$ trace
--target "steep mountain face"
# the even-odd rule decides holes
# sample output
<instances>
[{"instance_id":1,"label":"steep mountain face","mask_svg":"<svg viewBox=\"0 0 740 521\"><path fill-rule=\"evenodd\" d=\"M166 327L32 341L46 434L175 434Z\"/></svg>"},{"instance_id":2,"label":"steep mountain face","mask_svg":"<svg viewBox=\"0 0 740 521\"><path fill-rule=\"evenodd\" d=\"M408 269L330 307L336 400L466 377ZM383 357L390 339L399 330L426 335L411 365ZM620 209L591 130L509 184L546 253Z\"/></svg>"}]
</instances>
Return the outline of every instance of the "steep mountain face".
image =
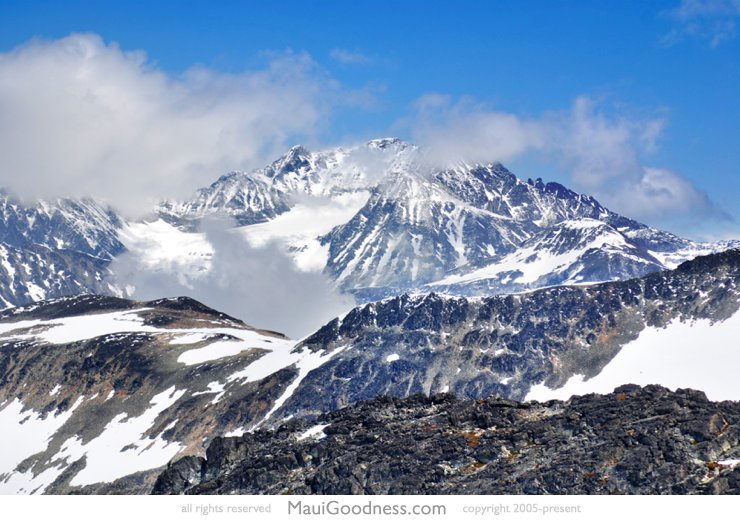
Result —
<instances>
[{"instance_id":1,"label":"steep mountain face","mask_svg":"<svg viewBox=\"0 0 740 521\"><path fill-rule=\"evenodd\" d=\"M339 226L321 240L330 248L326 269L344 289L360 292L364 288L379 290L383 288L410 288L441 277L447 268L468 263L469 257L480 258L497 243L512 244L513 236L521 231L511 226L502 226L499 219L466 205L453 197L437 184L421 175L404 172L393 172L374 192L364 207L345 224Z\"/></svg>"},{"instance_id":2,"label":"steep mountain face","mask_svg":"<svg viewBox=\"0 0 740 521\"><path fill-rule=\"evenodd\" d=\"M547 399L549 392L567 385L589 393L588 382L612 387L624 383L653 383L702 389L716 399L740 399L735 371L740 355L733 347L740 328L740 249L687 261L674 271L650 274L642 278L587 286L554 287L523 294L472 299L447 297L434 294L396 297L356 308L343 317L334 320L296 346L297 351L339 353L307 376L272 419L326 412L348 404L386 394L403 397L417 393L430 394L449 392L461 397L476 398L494 395L520 400L532 394Z\"/></svg>"},{"instance_id":3,"label":"steep mountain face","mask_svg":"<svg viewBox=\"0 0 740 521\"><path fill-rule=\"evenodd\" d=\"M566 402L520 403L494 398L462 402L449 395L400 399L385 396L321 416L315 425L294 419L275 431L260 430L237 438L217 438L209 445L206 458L189 456L173 463L159 476L153 490L155 494L694 494L740 494L740 402L712 403L701 393L684 389L673 393L659 386L623 386L604 396L586 395Z\"/></svg>"},{"instance_id":4,"label":"steep mountain face","mask_svg":"<svg viewBox=\"0 0 740 521\"><path fill-rule=\"evenodd\" d=\"M19 305L45 298L89 292L129 296L136 289L119 274L107 280L109 260L127 249L129 264L175 277L186 286L210 270L213 248L202 228L203 219L226 216L239 230L230 236L257 246L276 240L292 256L299 271L323 271L341 291L352 293L359 302L369 302L415 290L466 296L510 293L552 285L621 280L674 267L687 259L739 245L732 242L701 245L646 226L608 210L591 197L578 194L558 184L519 180L501 164L475 165L461 164L454 168L430 167L419 148L392 137L359 145L312 152L298 145L266 167L250 172L231 172L196 193L192 201L165 201L156 210L159 221L126 223L108 208L91 200L62 200L27 207L3 195L0 200L0 304Z\"/></svg>"},{"instance_id":5,"label":"steep mountain face","mask_svg":"<svg viewBox=\"0 0 740 521\"><path fill-rule=\"evenodd\" d=\"M255 329L187 298L139 302L99 296L77 296L11 309L0 313L0 424L5 448L0 453L0 493L146 492L161 468L175 455L202 454L208 441L226 433L239 434L263 421L279 404L278 400L311 368L328 359L321 354L293 353L294 342L277 333Z\"/></svg>"},{"instance_id":6,"label":"steep mountain face","mask_svg":"<svg viewBox=\"0 0 740 521\"><path fill-rule=\"evenodd\" d=\"M367 302L421 288L453 295L472 296L514 292L551 285L626 279L674 267L686 260L730 247L734 244L698 244L646 226L608 210L590 196L578 194L558 184L520 180L500 164L476 165L461 164L455 168L442 169L429 166L419 148L396 139L381 139L359 146L312 153L299 145L262 170L225 176L187 203L167 203L159 209L163 219L191 232L204 216L221 213L234 217L250 237L252 227L262 240L284 239L279 226L271 227L270 222L292 221L296 232L286 244L300 266L326 272L341 290L353 293L358 300ZM342 213L325 234L315 236L315 228L289 217L295 208L302 215L306 204L333 216L338 197L365 196L349 215ZM303 262L306 250L314 254L309 263Z\"/></svg>"},{"instance_id":7,"label":"steep mountain face","mask_svg":"<svg viewBox=\"0 0 740 521\"><path fill-rule=\"evenodd\" d=\"M107 274L106 268L111 259L124 249L118 238L118 231L123 224L121 219L110 209L88 199L78 200L61 199L53 201L41 201L32 206L23 204L4 193L0 193L0 302L6 306L23 304L33 301L65 295L89 292L108 293L110 289L104 279Z\"/></svg>"},{"instance_id":8,"label":"steep mountain face","mask_svg":"<svg viewBox=\"0 0 740 521\"><path fill-rule=\"evenodd\" d=\"M187 231L196 231L199 223L204 217L223 215L229 216L239 225L246 225L264 222L290 209L290 201L286 194L272 187L265 182L241 172L233 172L220 178L209 187L201 189L193 200L182 203L170 201L163 203L158 212L161 218L167 222Z\"/></svg>"}]
</instances>

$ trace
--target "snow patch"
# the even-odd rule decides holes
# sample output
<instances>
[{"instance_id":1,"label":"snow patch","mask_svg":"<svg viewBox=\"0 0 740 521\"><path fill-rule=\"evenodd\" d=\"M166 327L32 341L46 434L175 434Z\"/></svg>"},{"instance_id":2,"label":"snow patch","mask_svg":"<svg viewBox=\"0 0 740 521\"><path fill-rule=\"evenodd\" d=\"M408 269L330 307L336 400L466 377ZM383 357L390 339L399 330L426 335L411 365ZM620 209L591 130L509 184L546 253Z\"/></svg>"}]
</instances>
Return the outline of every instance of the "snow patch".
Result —
<instances>
[{"instance_id":1,"label":"snow patch","mask_svg":"<svg viewBox=\"0 0 740 521\"><path fill-rule=\"evenodd\" d=\"M288 353L270 353L256 362L259 362L271 355L280 360L280 366L277 365L277 360L273 362L265 361L265 367L279 367L272 372L295 364L299 374L293 380L280 397L276 401L271 410L266 414L262 420L253 426L250 430L254 430L268 419L289 399L305 377L313 370L324 364L347 348L346 345L335 348L330 354L323 351L312 352L305 348L300 352L292 351ZM230 376L229 381L248 377L251 374L253 363L249 367ZM245 432L238 428L237 430L232 432Z\"/></svg>"},{"instance_id":2,"label":"snow patch","mask_svg":"<svg viewBox=\"0 0 740 521\"><path fill-rule=\"evenodd\" d=\"M49 440L57 430L63 426L72 415L75 410L83 401L84 397L80 396L72 406L66 411L56 414L49 413L45 415L31 409L27 409L17 397L0 411L0 430L5 447L12 447L12 450L0 450L0 471L11 474L0 474L0 494L31 493L35 488L48 486L57 477L51 473L44 473L44 479L39 476L33 477L31 473L24 478L10 478L17 473L12 472L20 462L31 456L47 449ZM46 478L51 478L47 483Z\"/></svg>"},{"instance_id":3,"label":"snow patch","mask_svg":"<svg viewBox=\"0 0 740 521\"><path fill-rule=\"evenodd\" d=\"M330 232L333 228L350 220L366 203L370 195L367 190L334 195L330 198L319 197L308 199L295 205L291 210L280 215L269 221L240 228L241 233L252 246L260 247L273 240L283 242L292 253L298 268L304 271L320 271L324 269L329 255L328 245L321 245L318 238Z\"/></svg>"},{"instance_id":4,"label":"snow patch","mask_svg":"<svg viewBox=\"0 0 740 521\"><path fill-rule=\"evenodd\" d=\"M646 328L637 339L625 345L606 367L595 377L585 380L583 375L573 375L562 388L551 389L541 383L531 387L525 399L529 400L546 401L552 399L566 400L572 396L593 393L608 394L621 385L630 383L639 385L658 384L673 390L680 388L690 388L703 391L711 401L740 400L740 381L737 376L737 369L740 365L740 352L737 348L737 339L740 334L740 312L725 321L713 324L708 320L698 320L691 322L672 321L664 328Z\"/></svg>"},{"instance_id":5,"label":"snow patch","mask_svg":"<svg viewBox=\"0 0 740 521\"><path fill-rule=\"evenodd\" d=\"M301 440L313 437L320 439L326 438L326 434L322 431L331 424L320 424L312 427L308 429L299 435L298 439Z\"/></svg>"},{"instance_id":6,"label":"snow patch","mask_svg":"<svg viewBox=\"0 0 740 521\"><path fill-rule=\"evenodd\" d=\"M185 394L185 390L177 390L174 386L154 396L150 403L151 407L138 417L132 418L123 413L116 416L107 424L100 436L84 444L76 435L65 442L56 458L66 458L70 463L86 456L86 466L76 474L70 482L71 486L81 486L111 481L136 472L152 469L164 465L174 457L183 447L180 443L164 441L160 435L153 439L145 436L145 432L152 427L159 414L174 404Z\"/></svg>"},{"instance_id":7,"label":"snow patch","mask_svg":"<svg viewBox=\"0 0 740 521\"><path fill-rule=\"evenodd\" d=\"M256 348L265 349L290 349L296 344L292 341L273 337L268 337L260 334L254 331L246 330L231 330L232 336L238 336L239 340L229 340L217 341L203 347L186 351L180 354L177 361L186 365L194 365L213 360L235 355L243 351ZM258 361L249 366L250 367L260 361ZM212 331L209 335L213 335Z\"/></svg>"}]
</instances>

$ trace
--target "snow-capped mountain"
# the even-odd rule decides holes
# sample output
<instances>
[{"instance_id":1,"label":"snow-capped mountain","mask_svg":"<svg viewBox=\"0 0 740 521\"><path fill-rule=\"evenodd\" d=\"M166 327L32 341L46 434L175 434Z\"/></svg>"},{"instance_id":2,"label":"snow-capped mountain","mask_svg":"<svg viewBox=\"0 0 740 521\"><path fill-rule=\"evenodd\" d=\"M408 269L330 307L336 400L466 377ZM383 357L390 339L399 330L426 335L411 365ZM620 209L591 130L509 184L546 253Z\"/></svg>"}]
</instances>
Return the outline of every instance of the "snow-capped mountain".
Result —
<instances>
[{"instance_id":1,"label":"snow-capped mountain","mask_svg":"<svg viewBox=\"0 0 740 521\"><path fill-rule=\"evenodd\" d=\"M124 222L113 210L90 199L75 200L65 199L38 202L28 206L0 191L0 304L11 306L63 295L97 292L108 293L110 288L106 281L108 263L125 248L117 236Z\"/></svg>"},{"instance_id":2,"label":"snow-capped mountain","mask_svg":"<svg viewBox=\"0 0 740 521\"><path fill-rule=\"evenodd\" d=\"M429 166L419 148L391 137L352 147L312 153L299 145L264 169L224 176L189 203L167 203L160 208L161 217L185 230L207 215L225 213L244 225L244 236L257 245L271 239L282 240L303 269L324 270L341 290L353 293L359 301L370 301L420 288L459 295L483 295L525 290L551 285L620 280L670 268L696 256L732 247L734 243L700 244L649 227L608 210L591 196L578 194L558 184L519 179L500 164L468 165L440 169ZM318 219L323 223L320 236L315 224ZM339 200L343 211L335 211Z\"/></svg>"},{"instance_id":3,"label":"snow-capped mountain","mask_svg":"<svg viewBox=\"0 0 740 521\"><path fill-rule=\"evenodd\" d=\"M191 288L194 280L210 272L214 248L203 228L204 219L222 215L232 220L231 238L257 247L277 240L301 271L323 272L340 291L352 293L359 302L368 302L414 290L469 296L522 291L552 285L621 280L675 267L686 259L732 247L738 243L699 244L644 225L606 209L592 197L576 193L556 183L519 179L500 164L476 165L460 164L453 168L434 168L427 163L422 150L398 139L388 138L314 153L298 145L263 169L226 174L187 201L166 201L156 209L157 221L127 222L104 205L90 200L62 200L24 205L3 194L0 227L0 304L18 305L46 298L90 292L133 297L136 289L125 272L108 273L111 260L126 250L132 270L150 270L154 276L166 275Z\"/></svg>"},{"instance_id":4,"label":"snow-capped mountain","mask_svg":"<svg viewBox=\"0 0 740 521\"><path fill-rule=\"evenodd\" d=\"M233 172L220 178L209 187L199 190L194 200L182 203L166 202L159 207L159 214L162 219L185 230L194 231L199 221L205 217L216 215L227 215L240 225L247 225L263 222L289 210L290 202L285 193L274 188L264 181L241 172Z\"/></svg>"},{"instance_id":5,"label":"snow-capped mountain","mask_svg":"<svg viewBox=\"0 0 740 521\"><path fill-rule=\"evenodd\" d=\"M0 493L58 493L76 490L137 493L149 491L160 468L177 455L202 454L208 441L218 435L237 434L264 421L309 370L331 357L323 353L291 352L295 343L278 333L255 329L186 297L139 303L110 297L80 296L53 300L0 312L0 428L3 434L3 448L0 452Z\"/></svg>"},{"instance_id":6,"label":"snow-capped mountain","mask_svg":"<svg viewBox=\"0 0 740 521\"><path fill-rule=\"evenodd\" d=\"M163 219L184 229L191 230L197 227L197 222L207 216L224 215L232 218L240 225L249 225L268 221L291 209L297 196L303 195L323 197L370 189L391 163L397 163L415 147L396 139L373 140L362 147L340 148L314 153L299 145L293 147L285 154L266 167L252 172L232 172L221 177L210 186L199 190L194 199L185 202L167 201L160 205L158 212Z\"/></svg>"}]
</instances>

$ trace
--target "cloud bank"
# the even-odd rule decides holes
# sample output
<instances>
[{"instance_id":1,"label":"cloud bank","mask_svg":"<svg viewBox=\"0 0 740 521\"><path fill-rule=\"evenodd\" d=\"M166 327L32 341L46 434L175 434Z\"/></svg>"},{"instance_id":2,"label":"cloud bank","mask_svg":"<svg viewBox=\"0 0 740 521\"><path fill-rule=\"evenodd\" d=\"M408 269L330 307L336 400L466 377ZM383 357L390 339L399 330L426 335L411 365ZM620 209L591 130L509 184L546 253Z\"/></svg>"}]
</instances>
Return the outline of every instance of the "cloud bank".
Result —
<instances>
[{"instance_id":1,"label":"cloud bank","mask_svg":"<svg viewBox=\"0 0 740 521\"><path fill-rule=\"evenodd\" d=\"M610 114L602 104L586 96L576 98L568 110L548 112L538 117L524 118L514 114L493 110L470 99L457 100L438 94L429 94L419 99L410 118L403 122L417 142L425 148L428 160L439 166L457 161L480 162L500 161L505 163L523 157L539 156L559 166L569 177L568 185L572 188L593 195L610 208L631 217L648 221L670 222L704 218L727 219L727 214L716 207L706 194L679 173L645 164L644 157L654 150L665 123L662 117L618 116Z\"/></svg>"},{"instance_id":2,"label":"cloud bank","mask_svg":"<svg viewBox=\"0 0 740 521\"><path fill-rule=\"evenodd\" d=\"M165 73L149 61L143 52L127 52L93 34L74 34L56 41L32 41L0 56L0 184L24 196L35 197L96 195L131 213L148 210L156 198L163 196L184 196L227 171L258 166L295 142L314 135L342 93L337 83L323 73L307 54L275 54L264 69L232 74L218 73L203 67L194 67L177 76Z\"/></svg>"},{"instance_id":3,"label":"cloud bank","mask_svg":"<svg viewBox=\"0 0 740 521\"><path fill-rule=\"evenodd\" d=\"M301 271L286 251L285 243L273 241L255 247L233 232L234 223L226 219L213 218L203 221L202 230L213 251L209 269L195 276L185 276L181 266L160 264L154 265L148 264L135 252L125 252L114 259L110 267L111 272L110 283L127 288L126 297L142 300L148 300L170 296L187 295L211 307L239 318L253 326L281 332L293 338L299 338L316 330L334 317L349 311L356 303L351 296L338 292L323 273Z\"/></svg>"}]
</instances>

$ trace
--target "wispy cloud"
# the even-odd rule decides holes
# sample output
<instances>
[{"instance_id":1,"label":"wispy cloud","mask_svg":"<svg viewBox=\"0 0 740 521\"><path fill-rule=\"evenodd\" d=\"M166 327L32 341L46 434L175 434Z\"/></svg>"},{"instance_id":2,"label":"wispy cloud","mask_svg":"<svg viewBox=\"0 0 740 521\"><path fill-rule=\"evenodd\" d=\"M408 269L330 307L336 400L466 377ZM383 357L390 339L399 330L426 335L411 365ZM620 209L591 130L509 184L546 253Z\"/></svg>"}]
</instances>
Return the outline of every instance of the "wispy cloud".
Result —
<instances>
[{"instance_id":1,"label":"wispy cloud","mask_svg":"<svg viewBox=\"0 0 740 521\"><path fill-rule=\"evenodd\" d=\"M598 197L602 203L628 216L654 222L666 222L685 217L727 219L727 214L718 209L708 196L688 179L675 172L646 164L645 160L656 147L666 121L659 116L620 115L606 109L602 103L585 96L578 97L568 109L546 113L538 117L524 118L514 114L495 110L469 99L455 100L441 94L429 94L419 99L415 104L412 116L403 123L426 151L427 159L439 165L461 160L474 162L509 161L529 156L540 156L559 165L570 178L569 183L573 188Z\"/></svg>"},{"instance_id":2,"label":"wispy cloud","mask_svg":"<svg viewBox=\"0 0 740 521\"><path fill-rule=\"evenodd\" d=\"M662 40L667 45L673 45L687 38L694 38L706 41L713 48L735 37L737 21L740 17L740 0L682 0L678 6L671 10L663 13L668 18L674 21L676 25Z\"/></svg>"},{"instance_id":3,"label":"wispy cloud","mask_svg":"<svg viewBox=\"0 0 740 521\"><path fill-rule=\"evenodd\" d=\"M353 102L350 96L305 53L272 54L264 68L229 75L198 66L177 75L168 74L155 66L143 52L127 52L93 34L75 34L56 41L36 40L0 55L0 184L26 196L77 196L88 194L103 197L131 213L151 208L154 199L163 196L184 196L228 170L257 166L295 142L309 140L319 133L336 105Z\"/></svg>"},{"instance_id":4,"label":"wispy cloud","mask_svg":"<svg viewBox=\"0 0 740 521\"><path fill-rule=\"evenodd\" d=\"M330 58L339 63L345 65L358 65L372 63L374 59L360 52L347 50L347 49L336 48L330 51Z\"/></svg>"}]
</instances>

